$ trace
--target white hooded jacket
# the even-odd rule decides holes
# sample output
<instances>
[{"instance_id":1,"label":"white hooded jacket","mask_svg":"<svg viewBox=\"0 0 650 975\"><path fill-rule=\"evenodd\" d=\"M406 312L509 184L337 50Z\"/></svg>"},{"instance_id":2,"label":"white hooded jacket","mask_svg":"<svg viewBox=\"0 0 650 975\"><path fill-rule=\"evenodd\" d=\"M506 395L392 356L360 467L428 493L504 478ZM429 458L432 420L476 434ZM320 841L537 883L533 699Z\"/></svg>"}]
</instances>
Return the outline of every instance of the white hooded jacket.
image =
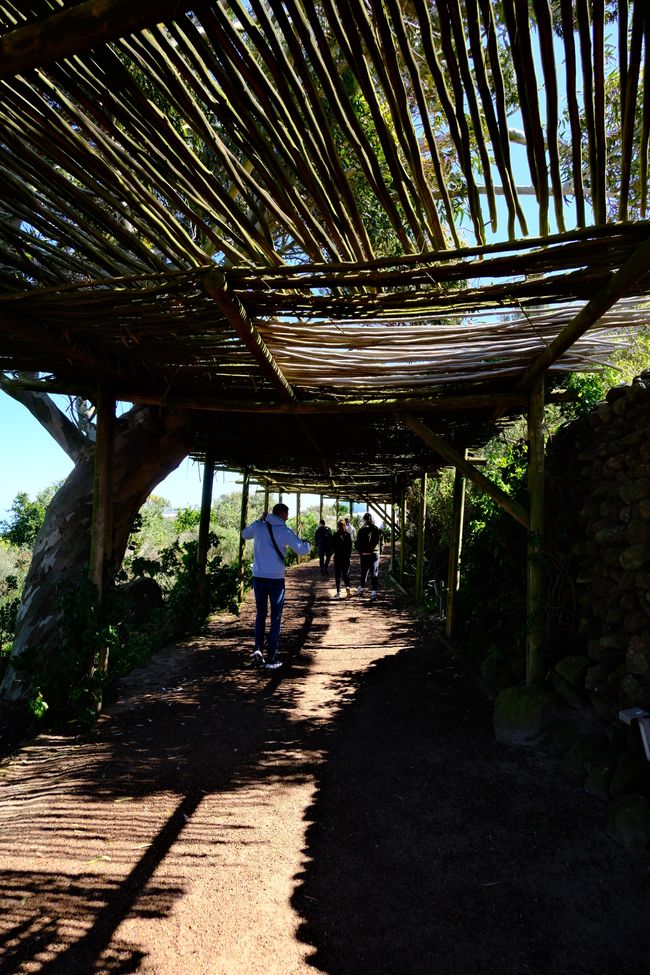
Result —
<instances>
[{"instance_id":1,"label":"white hooded jacket","mask_svg":"<svg viewBox=\"0 0 650 975\"><path fill-rule=\"evenodd\" d=\"M246 540L253 539L254 545L253 576L259 578L284 579L285 569L285 564L278 554L273 545L270 532L267 526L271 527L277 547L284 553L290 547L298 556L308 555L311 547L309 541L304 541L287 525L283 519L272 514L268 514L265 521L258 519L242 530L242 538Z\"/></svg>"}]
</instances>

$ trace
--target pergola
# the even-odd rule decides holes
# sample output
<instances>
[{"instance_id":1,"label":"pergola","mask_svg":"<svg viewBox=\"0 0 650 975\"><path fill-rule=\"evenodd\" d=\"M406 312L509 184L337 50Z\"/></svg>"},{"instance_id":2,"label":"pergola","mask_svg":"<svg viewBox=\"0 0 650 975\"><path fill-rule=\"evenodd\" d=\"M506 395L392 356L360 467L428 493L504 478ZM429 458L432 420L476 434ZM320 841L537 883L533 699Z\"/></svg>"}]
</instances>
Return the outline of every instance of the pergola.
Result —
<instances>
[{"instance_id":1,"label":"pergola","mask_svg":"<svg viewBox=\"0 0 650 975\"><path fill-rule=\"evenodd\" d=\"M183 408L193 417L197 458L243 472L275 489L395 501L406 484L443 465L453 465L503 504L530 531L529 681L540 679L536 651L541 642L540 552L543 508L543 404L554 395L552 377L599 367L628 328L649 323L650 224L644 220L647 188L650 11L645 1L506 0L498 17L492 0L115 0L0 2L0 366L3 385L79 395L98 403L100 430L112 422L115 400ZM524 510L487 481L465 457L491 437L499 423L527 412L529 417L531 506ZM606 53L615 50L621 88L612 89ZM533 198L536 210L532 237L525 201ZM511 147L524 142L520 163Z\"/></svg>"}]
</instances>

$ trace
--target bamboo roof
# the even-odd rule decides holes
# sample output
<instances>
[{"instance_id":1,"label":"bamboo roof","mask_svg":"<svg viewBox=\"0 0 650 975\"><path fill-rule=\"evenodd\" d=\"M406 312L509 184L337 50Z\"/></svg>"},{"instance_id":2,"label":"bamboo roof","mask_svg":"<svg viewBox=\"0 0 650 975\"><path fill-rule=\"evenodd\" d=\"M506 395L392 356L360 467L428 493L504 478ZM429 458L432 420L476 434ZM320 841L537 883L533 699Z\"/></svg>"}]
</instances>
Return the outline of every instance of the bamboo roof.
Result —
<instances>
[{"instance_id":1,"label":"bamboo roof","mask_svg":"<svg viewBox=\"0 0 650 975\"><path fill-rule=\"evenodd\" d=\"M33 387L93 397L101 382L119 399L185 409L195 425L197 457L209 441L218 461L289 489L386 496L397 481L410 480L437 463L403 418L412 412L459 449L482 444L500 420L523 410L534 375L600 367L630 328L648 325L650 223L645 218L650 120L646 91L650 13L644 0L624 3L510 0L498 8L489 0L213 0L87 0L32 0L29 4L0 0L0 368L6 376L28 373ZM620 70L620 87L609 80L612 57Z\"/></svg>"}]
</instances>

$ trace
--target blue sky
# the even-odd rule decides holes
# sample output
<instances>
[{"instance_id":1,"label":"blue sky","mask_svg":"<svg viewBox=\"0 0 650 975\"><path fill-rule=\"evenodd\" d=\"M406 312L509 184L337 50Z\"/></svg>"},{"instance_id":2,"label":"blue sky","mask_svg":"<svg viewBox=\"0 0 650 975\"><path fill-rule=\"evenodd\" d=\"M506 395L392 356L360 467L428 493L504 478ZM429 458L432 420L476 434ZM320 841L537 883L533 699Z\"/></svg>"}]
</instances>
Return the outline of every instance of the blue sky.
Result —
<instances>
[{"instance_id":1,"label":"blue sky","mask_svg":"<svg viewBox=\"0 0 650 975\"><path fill-rule=\"evenodd\" d=\"M0 521L7 519L12 501L19 492L26 492L33 499L38 492L67 477L73 466L71 460L27 409L0 390L0 455L3 459L0 469ZM202 485L202 466L186 458L155 490L155 494L168 500L172 508L200 506ZM241 475L232 473L216 472L214 482L213 497L240 490ZM304 495L301 500L302 509L318 503L318 496ZM295 498L284 494L283 499L293 514L295 511Z\"/></svg>"}]
</instances>

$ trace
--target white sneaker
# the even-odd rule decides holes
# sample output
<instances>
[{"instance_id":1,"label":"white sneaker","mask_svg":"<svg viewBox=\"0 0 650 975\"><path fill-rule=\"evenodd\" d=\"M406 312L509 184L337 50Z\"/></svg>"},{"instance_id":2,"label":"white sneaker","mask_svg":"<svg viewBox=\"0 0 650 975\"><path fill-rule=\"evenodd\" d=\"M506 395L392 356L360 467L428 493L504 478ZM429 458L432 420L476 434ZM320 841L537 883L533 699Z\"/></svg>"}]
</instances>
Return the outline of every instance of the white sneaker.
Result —
<instances>
[{"instance_id":1,"label":"white sneaker","mask_svg":"<svg viewBox=\"0 0 650 975\"><path fill-rule=\"evenodd\" d=\"M263 664L263 653L259 650L255 650L252 655L251 660L251 665L254 667L261 667Z\"/></svg>"},{"instance_id":2,"label":"white sneaker","mask_svg":"<svg viewBox=\"0 0 650 975\"><path fill-rule=\"evenodd\" d=\"M274 670L279 668L282 666L282 662L277 660L265 663L265 669L270 670Z\"/></svg>"},{"instance_id":3,"label":"white sneaker","mask_svg":"<svg viewBox=\"0 0 650 975\"><path fill-rule=\"evenodd\" d=\"M372 590L370 598L371 602L376 602L377 598L377 592Z\"/></svg>"},{"instance_id":4,"label":"white sneaker","mask_svg":"<svg viewBox=\"0 0 650 975\"><path fill-rule=\"evenodd\" d=\"M357 588L357 594L359 595L363 595L364 589L360 586L358 587Z\"/></svg>"}]
</instances>

